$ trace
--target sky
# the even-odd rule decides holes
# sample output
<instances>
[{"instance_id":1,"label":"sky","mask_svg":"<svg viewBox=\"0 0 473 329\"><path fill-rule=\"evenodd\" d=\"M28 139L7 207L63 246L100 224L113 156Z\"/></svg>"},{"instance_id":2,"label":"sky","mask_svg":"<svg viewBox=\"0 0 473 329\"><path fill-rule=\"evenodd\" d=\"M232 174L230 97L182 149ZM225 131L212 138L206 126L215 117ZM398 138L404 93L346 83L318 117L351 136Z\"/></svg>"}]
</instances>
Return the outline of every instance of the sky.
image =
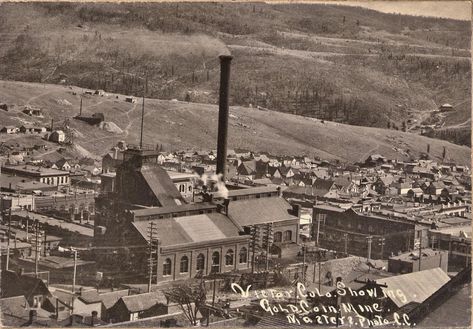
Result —
<instances>
[{"instance_id":1,"label":"sky","mask_svg":"<svg viewBox=\"0 0 473 329\"><path fill-rule=\"evenodd\" d=\"M363 7L387 13L397 13L411 15L417 15L440 17L450 18L462 20L471 20L472 11L471 10L471 1L323 1L327 3L332 3Z\"/></svg>"}]
</instances>

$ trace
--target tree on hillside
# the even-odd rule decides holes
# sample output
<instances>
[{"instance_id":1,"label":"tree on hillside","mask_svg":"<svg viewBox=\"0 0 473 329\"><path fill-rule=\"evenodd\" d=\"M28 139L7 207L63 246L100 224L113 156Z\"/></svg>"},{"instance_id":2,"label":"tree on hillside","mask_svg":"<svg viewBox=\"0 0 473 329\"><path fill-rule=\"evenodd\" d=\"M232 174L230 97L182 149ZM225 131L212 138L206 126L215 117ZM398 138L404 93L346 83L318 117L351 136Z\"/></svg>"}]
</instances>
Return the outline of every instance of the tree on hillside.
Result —
<instances>
[{"instance_id":1,"label":"tree on hillside","mask_svg":"<svg viewBox=\"0 0 473 329\"><path fill-rule=\"evenodd\" d=\"M442 159L445 160L446 158L447 150L445 146L444 145L442 155Z\"/></svg>"},{"instance_id":2,"label":"tree on hillside","mask_svg":"<svg viewBox=\"0 0 473 329\"><path fill-rule=\"evenodd\" d=\"M430 144L427 144L427 154L430 154Z\"/></svg>"}]
</instances>

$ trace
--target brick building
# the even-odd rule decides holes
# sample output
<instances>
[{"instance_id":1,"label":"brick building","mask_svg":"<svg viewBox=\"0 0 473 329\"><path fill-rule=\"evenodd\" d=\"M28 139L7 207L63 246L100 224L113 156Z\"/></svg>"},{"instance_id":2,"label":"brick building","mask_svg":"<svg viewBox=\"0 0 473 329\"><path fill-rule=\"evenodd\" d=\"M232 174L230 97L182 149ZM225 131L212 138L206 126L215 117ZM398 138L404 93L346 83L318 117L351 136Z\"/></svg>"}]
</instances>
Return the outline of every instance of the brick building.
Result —
<instances>
[{"instance_id":1,"label":"brick building","mask_svg":"<svg viewBox=\"0 0 473 329\"><path fill-rule=\"evenodd\" d=\"M386 259L390 255L405 251L413 250L420 241L424 247L428 247L428 231L429 227L412 221L385 217L374 214L368 211L358 212L352 209L345 209L325 204L313 206L313 217L312 236L315 241L318 234L320 247L338 251L345 252L345 246L348 253L349 254L367 257L368 253L368 247L371 243L371 258L377 259L382 258Z\"/></svg>"}]
</instances>

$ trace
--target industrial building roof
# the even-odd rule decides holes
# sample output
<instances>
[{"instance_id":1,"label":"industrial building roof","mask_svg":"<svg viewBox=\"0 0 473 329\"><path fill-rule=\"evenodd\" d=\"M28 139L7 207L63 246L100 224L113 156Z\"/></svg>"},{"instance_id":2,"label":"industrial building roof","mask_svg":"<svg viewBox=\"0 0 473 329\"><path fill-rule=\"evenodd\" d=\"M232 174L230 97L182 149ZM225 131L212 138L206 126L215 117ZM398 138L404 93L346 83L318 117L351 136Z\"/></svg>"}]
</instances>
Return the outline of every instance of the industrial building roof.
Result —
<instances>
[{"instance_id":1,"label":"industrial building roof","mask_svg":"<svg viewBox=\"0 0 473 329\"><path fill-rule=\"evenodd\" d=\"M158 166L153 166L143 165L140 169L141 174L159 202L163 206L172 206L177 204L181 204L185 203L180 193L165 170Z\"/></svg>"},{"instance_id":2,"label":"industrial building roof","mask_svg":"<svg viewBox=\"0 0 473 329\"><path fill-rule=\"evenodd\" d=\"M162 246L170 246L186 244L230 238L239 236L239 228L234 224L225 216L219 213L211 213L209 214L201 214L197 215L172 218L159 219L148 221L139 221L132 224L147 241L148 239L149 222L156 223L158 238Z\"/></svg>"},{"instance_id":3,"label":"industrial building roof","mask_svg":"<svg viewBox=\"0 0 473 329\"><path fill-rule=\"evenodd\" d=\"M230 201L228 208L229 212L229 217L236 221L241 226L246 226L283 221L293 219L297 219L299 218L291 214L292 207L285 199L278 197L267 197L265 198L259 198Z\"/></svg>"},{"instance_id":4,"label":"industrial building roof","mask_svg":"<svg viewBox=\"0 0 473 329\"><path fill-rule=\"evenodd\" d=\"M432 269L416 272L380 279L376 281L379 284L384 284L388 287L382 287L382 289L399 308L412 302L419 303L423 302L450 280L449 276L440 268ZM396 291L402 292L402 294L396 293Z\"/></svg>"}]
</instances>

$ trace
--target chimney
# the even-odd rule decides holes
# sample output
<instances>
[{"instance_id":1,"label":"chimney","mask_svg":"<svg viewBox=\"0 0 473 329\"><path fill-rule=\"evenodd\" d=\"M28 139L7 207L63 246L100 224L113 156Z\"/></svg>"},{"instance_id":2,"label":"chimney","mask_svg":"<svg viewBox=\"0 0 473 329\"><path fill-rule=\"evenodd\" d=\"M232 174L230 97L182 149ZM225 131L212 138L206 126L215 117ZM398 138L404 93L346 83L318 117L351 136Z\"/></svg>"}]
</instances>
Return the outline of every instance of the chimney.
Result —
<instances>
[{"instance_id":1,"label":"chimney","mask_svg":"<svg viewBox=\"0 0 473 329\"><path fill-rule=\"evenodd\" d=\"M293 207L293 215L296 216L300 218L301 214L301 206L299 204L295 204L291 207Z\"/></svg>"},{"instance_id":2,"label":"chimney","mask_svg":"<svg viewBox=\"0 0 473 329\"><path fill-rule=\"evenodd\" d=\"M222 181L225 182L227 147L228 126L229 108L229 93L230 71L230 65L233 57L229 55L221 55L220 57L221 70L220 81L219 104L218 138L217 143L217 166L216 173L222 175Z\"/></svg>"},{"instance_id":3,"label":"chimney","mask_svg":"<svg viewBox=\"0 0 473 329\"><path fill-rule=\"evenodd\" d=\"M51 119L51 123L50 130L52 133L54 126L54 119Z\"/></svg>"},{"instance_id":4,"label":"chimney","mask_svg":"<svg viewBox=\"0 0 473 329\"><path fill-rule=\"evenodd\" d=\"M228 217L228 212L229 212L228 208L229 208L230 199L224 199L223 203L225 212L225 216L226 214Z\"/></svg>"}]
</instances>

